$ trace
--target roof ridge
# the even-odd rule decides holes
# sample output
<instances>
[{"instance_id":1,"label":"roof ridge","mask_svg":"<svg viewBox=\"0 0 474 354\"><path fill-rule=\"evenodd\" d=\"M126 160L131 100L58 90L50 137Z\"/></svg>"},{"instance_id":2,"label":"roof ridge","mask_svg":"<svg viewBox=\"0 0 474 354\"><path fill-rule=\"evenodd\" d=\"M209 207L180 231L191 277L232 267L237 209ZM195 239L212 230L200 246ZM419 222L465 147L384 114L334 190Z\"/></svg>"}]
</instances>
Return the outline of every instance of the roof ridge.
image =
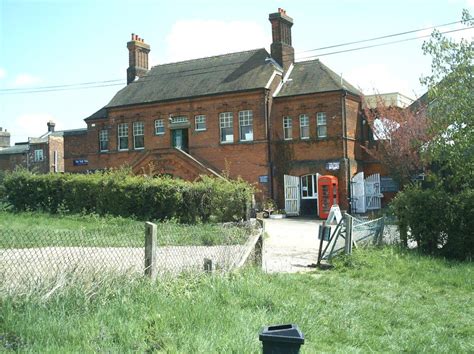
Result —
<instances>
[{"instance_id":1,"label":"roof ridge","mask_svg":"<svg viewBox=\"0 0 474 354\"><path fill-rule=\"evenodd\" d=\"M246 53L255 52L262 50L267 50L264 48L257 48L255 49L242 51L229 53L222 54L218 55L214 55L210 56L186 60L173 62L160 64L155 65L150 68L150 70L156 67L160 67L164 66L181 64L186 63L209 59L213 58L224 57L238 54L242 54Z\"/></svg>"}]
</instances>

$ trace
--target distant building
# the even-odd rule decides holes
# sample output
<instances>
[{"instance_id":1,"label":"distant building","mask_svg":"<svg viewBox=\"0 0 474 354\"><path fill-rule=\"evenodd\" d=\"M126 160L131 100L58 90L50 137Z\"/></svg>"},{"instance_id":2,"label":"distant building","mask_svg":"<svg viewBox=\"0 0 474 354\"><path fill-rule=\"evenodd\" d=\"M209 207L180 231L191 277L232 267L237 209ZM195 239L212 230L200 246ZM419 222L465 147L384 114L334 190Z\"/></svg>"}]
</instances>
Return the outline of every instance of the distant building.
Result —
<instances>
[{"instance_id":1,"label":"distant building","mask_svg":"<svg viewBox=\"0 0 474 354\"><path fill-rule=\"evenodd\" d=\"M395 107L403 109L411 105L414 101L413 99L398 92L394 92L390 93L386 93L370 95L365 95L365 101L369 108L376 108L379 99L383 104L384 106L389 107Z\"/></svg>"},{"instance_id":2,"label":"distant building","mask_svg":"<svg viewBox=\"0 0 474 354\"><path fill-rule=\"evenodd\" d=\"M47 122L48 132L37 138L29 138L27 142L16 143L14 146L10 146L10 134L0 128L0 170L7 171L11 171L20 166L32 171L41 173L56 172L64 172L64 153L63 132L55 132L55 122Z\"/></svg>"}]
</instances>

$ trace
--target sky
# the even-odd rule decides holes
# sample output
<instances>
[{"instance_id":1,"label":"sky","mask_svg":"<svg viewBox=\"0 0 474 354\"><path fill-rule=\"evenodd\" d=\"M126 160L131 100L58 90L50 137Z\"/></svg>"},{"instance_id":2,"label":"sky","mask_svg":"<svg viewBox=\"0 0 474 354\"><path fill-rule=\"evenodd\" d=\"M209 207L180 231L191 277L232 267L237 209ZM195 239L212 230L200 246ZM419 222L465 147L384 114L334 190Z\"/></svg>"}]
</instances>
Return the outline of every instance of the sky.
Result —
<instances>
[{"instance_id":1,"label":"sky","mask_svg":"<svg viewBox=\"0 0 474 354\"><path fill-rule=\"evenodd\" d=\"M108 103L117 91L125 86L129 55L125 44L135 32L151 46L149 61L151 66L172 62L259 48L269 48L271 43L271 28L267 16L282 7L293 19L292 38L297 60L318 59L366 94L399 92L412 98L420 97L426 90L419 82L420 76L430 74L430 58L423 55L421 47L429 30L362 44L323 50L313 50L323 47L434 26L461 20L462 9L468 9L474 15L474 0L400 0L396 1L366 0L233 0L176 0L172 1L146 0L0 0L0 126L10 132L12 143L25 141L30 137L38 137L47 131L47 121L55 121L57 130L85 128L84 119ZM349 52L320 56L325 53L413 37L417 40ZM450 33L456 41L462 37L473 40L474 29ZM443 31L464 28L460 23L438 28ZM49 87L43 92L30 92L41 87Z\"/></svg>"}]
</instances>

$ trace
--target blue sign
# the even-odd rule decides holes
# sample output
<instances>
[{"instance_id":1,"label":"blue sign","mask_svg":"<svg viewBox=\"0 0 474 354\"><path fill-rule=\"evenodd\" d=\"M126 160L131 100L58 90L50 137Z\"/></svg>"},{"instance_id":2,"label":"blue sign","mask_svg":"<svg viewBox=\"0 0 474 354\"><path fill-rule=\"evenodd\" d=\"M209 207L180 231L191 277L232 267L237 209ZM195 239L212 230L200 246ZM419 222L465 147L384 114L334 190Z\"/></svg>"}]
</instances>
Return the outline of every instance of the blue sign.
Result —
<instances>
[{"instance_id":1,"label":"blue sign","mask_svg":"<svg viewBox=\"0 0 474 354\"><path fill-rule=\"evenodd\" d=\"M380 190L382 193L385 192L398 192L399 190L399 184L390 177L381 177L380 180L381 183Z\"/></svg>"},{"instance_id":2,"label":"blue sign","mask_svg":"<svg viewBox=\"0 0 474 354\"><path fill-rule=\"evenodd\" d=\"M77 159L73 160L73 165L76 166L81 166L88 165L88 160L86 159Z\"/></svg>"},{"instance_id":3,"label":"blue sign","mask_svg":"<svg viewBox=\"0 0 474 354\"><path fill-rule=\"evenodd\" d=\"M267 183L269 182L269 178L268 175L261 175L263 176L259 176L259 183Z\"/></svg>"}]
</instances>

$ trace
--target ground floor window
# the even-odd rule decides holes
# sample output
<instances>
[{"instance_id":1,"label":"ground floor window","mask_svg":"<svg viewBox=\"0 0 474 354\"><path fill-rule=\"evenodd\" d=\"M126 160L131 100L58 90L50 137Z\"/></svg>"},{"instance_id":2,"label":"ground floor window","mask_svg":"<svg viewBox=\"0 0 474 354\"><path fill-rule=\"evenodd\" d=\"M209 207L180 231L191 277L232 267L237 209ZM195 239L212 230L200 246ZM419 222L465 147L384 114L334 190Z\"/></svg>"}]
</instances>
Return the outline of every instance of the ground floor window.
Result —
<instances>
[{"instance_id":1,"label":"ground floor window","mask_svg":"<svg viewBox=\"0 0 474 354\"><path fill-rule=\"evenodd\" d=\"M231 112L223 112L225 113L220 113L220 139L221 143L231 143L234 141L233 130L233 113Z\"/></svg>"},{"instance_id":2,"label":"ground floor window","mask_svg":"<svg viewBox=\"0 0 474 354\"><path fill-rule=\"evenodd\" d=\"M34 150L34 160L35 162L39 162L44 160L43 150L41 149L36 149L38 150Z\"/></svg>"},{"instance_id":3,"label":"ground floor window","mask_svg":"<svg viewBox=\"0 0 474 354\"><path fill-rule=\"evenodd\" d=\"M292 138L292 118L287 116L283 118L283 127L284 139L287 140L291 140Z\"/></svg>"},{"instance_id":4,"label":"ground floor window","mask_svg":"<svg viewBox=\"0 0 474 354\"><path fill-rule=\"evenodd\" d=\"M253 139L253 112L250 110L246 110L244 111L240 111L239 114L240 139L240 141L252 141Z\"/></svg>"},{"instance_id":5,"label":"ground floor window","mask_svg":"<svg viewBox=\"0 0 474 354\"><path fill-rule=\"evenodd\" d=\"M103 152L108 151L108 140L109 142L108 134L108 130L107 130L103 129L105 130L100 130L99 135L99 141L100 151Z\"/></svg>"},{"instance_id":6,"label":"ground floor window","mask_svg":"<svg viewBox=\"0 0 474 354\"><path fill-rule=\"evenodd\" d=\"M143 149L144 147L144 123L142 122L134 122L133 125L133 131L134 145L134 149Z\"/></svg>"},{"instance_id":7,"label":"ground floor window","mask_svg":"<svg viewBox=\"0 0 474 354\"><path fill-rule=\"evenodd\" d=\"M128 124L124 123L125 124L119 124L118 127L118 150L127 150L128 148Z\"/></svg>"}]
</instances>

